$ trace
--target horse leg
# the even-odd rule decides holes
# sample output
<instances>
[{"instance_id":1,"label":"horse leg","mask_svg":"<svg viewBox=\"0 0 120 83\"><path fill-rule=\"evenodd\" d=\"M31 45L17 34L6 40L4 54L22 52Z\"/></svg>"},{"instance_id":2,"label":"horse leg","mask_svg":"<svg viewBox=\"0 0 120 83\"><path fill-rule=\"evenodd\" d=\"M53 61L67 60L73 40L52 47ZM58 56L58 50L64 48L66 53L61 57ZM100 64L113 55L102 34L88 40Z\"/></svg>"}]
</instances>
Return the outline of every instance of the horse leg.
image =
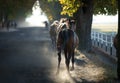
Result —
<instances>
[{"instance_id":1,"label":"horse leg","mask_svg":"<svg viewBox=\"0 0 120 83\"><path fill-rule=\"evenodd\" d=\"M54 41L52 37L51 38L52 48L54 44Z\"/></svg>"},{"instance_id":2,"label":"horse leg","mask_svg":"<svg viewBox=\"0 0 120 83\"><path fill-rule=\"evenodd\" d=\"M59 71L61 59L61 50L59 50L58 55L58 65L57 74L59 74Z\"/></svg>"},{"instance_id":3,"label":"horse leg","mask_svg":"<svg viewBox=\"0 0 120 83\"><path fill-rule=\"evenodd\" d=\"M55 40L52 36L51 38L52 47L54 50L55 46Z\"/></svg>"},{"instance_id":4,"label":"horse leg","mask_svg":"<svg viewBox=\"0 0 120 83\"><path fill-rule=\"evenodd\" d=\"M69 67L71 56L71 52L69 52L68 55L68 73L69 71Z\"/></svg>"},{"instance_id":5,"label":"horse leg","mask_svg":"<svg viewBox=\"0 0 120 83\"><path fill-rule=\"evenodd\" d=\"M64 50L65 60L65 65L66 63L67 72L69 70L68 65L68 59L67 54L67 50Z\"/></svg>"},{"instance_id":6,"label":"horse leg","mask_svg":"<svg viewBox=\"0 0 120 83\"><path fill-rule=\"evenodd\" d=\"M72 65L71 71L74 70L74 50L72 53L72 59L71 57Z\"/></svg>"},{"instance_id":7,"label":"horse leg","mask_svg":"<svg viewBox=\"0 0 120 83\"><path fill-rule=\"evenodd\" d=\"M67 70L69 74L69 67L71 55L71 52L66 53L68 52L65 53L66 64Z\"/></svg>"},{"instance_id":8,"label":"horse leg","mask_svg":"<svg viewBox=\"0 0 120 83\"><path fill-rule=\"evenodd\" d=\"M54 49L56 49L56 38L54 38Z\"/></svg>"}]
</instances>

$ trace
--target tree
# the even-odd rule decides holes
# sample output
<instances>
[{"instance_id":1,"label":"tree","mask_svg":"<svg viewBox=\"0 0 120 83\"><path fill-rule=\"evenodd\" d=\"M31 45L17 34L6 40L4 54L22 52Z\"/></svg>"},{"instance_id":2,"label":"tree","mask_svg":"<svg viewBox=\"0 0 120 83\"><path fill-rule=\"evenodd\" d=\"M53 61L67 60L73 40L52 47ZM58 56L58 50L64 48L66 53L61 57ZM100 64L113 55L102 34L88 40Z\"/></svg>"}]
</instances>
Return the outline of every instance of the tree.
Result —
<instances>
[{"instance_id":1,"label":"tree","mask_svg":"<svg viewBox=\"0 0 120 83\"><path fill-rule=\"evenodd\" d=\"M59 0L39 0L41 9L44 11L42 12L45 12L50 22L54 20L57 20L61 18L60 12L62 11L62 8L59 2L57 1Z\"/></svg>"},{"instance_id":2,"label":"tree","mask_svg":"<svg viewBox=\"0 0 120 83\"><path fill-rule=\"evenodd\" d=\"M53 22L54 20L58 20L63 17L68 17L68 15L62 15L60 14L62 10L62 7L60 3L59 4L59 0L39 0L40 4L40 7L47 16L50 22Z\"/></svg>"},{"instance_id":3,"label":"tree","mask_svg":"<svg viewBox=\"0 0 120 83\"><path fill-rule=\"evenodd\" d=\"M84 50L88 51L91 50L92 43L91 42L91 30L92 20L93 14L100 14L113 15L117 14L117 6L116 2L117 4L116 0L59 0L61 5L62 5L62 13L60 14L67 14L72 17L76 19L77 25L77 31L76 29L79 38L80 40L79 48L80 50Z\"/></svg>"},{"instance_id":4,"label":"tree","mask_svg":"<svg viewBox=\"0 0 120 83\"><path fill-rule=\"evenodd\" d=\"M77 27L77 31L76 29L79 38L80 40L79 48L80 50L84 50L88 51L91 50L92 43L91 42L91 30L92 20L93 14L100 14L113 15L117 14L117 3L116 5L117 1L115 0L59 0L59 3L58 0L39 0L41 4L41 8L42 8L44 12L46 12L49 19L52 20L58 19L63 16L60 16L60 11L62 15L66 15L67 17L67 15L75 19L76 21ZM61 3L61 7L60 6ZM62 7L62 9L60 8Z\"/></svg>"},{"instance_id":5,"label":"tree","mask_svg":"<svg viewBox=\"0 0 120 83\"><path fill-rule=\"evenodd\" d=\"M33 0L0 0L0 21L5 20L12 19L18 17L22 17L26 15L26 12L31 11L33 5L35 1Z\"/></svg>"},{"instance_id":6,"label":"tree","mask_svg":"<svg viewBox=\"0 0 120 83\"><path fill-rule=\"evenodd\" d=\"M91 48L91 40L90 36L91 34L91 30L92 18L93 14L102 14L113 15L117 14L118 11L118 25L117 40L117 46L116 44L117 48L116 51L117 51L116 53L118 61L117 59L117 75L119 80L120 78L120 1L118 0L71 0L73 1L66 0L62 1L64 0L60 0L60 2L63 6L63 11L62 11L63 13L61 14L67 14L71 16L73 15L76 18L77 22L77 30L80 40L80 45L81 43L80 47L81 49L88 50ZM79 1L79 5L75 8L75 11L74 9L74 5L78 5L76 4L75 3L75 2ZM68 3L70 3L71 2L75 4L72 4L72 6L67 4ZM74 11L70 10L69 12L69 9L73 9ZM77 7L77 11L76 9Z\"/></svg>"},{"instance_id":7,"label":"tree","mask_svg":"<svg viewBox=\"0 0 120 83\"><path fill-rule=\"evenodd\" d=\"M77 25L76 24L77 28L76 29L79 39L80 42L79 47L80 50L84 50L88 51L91 50L92 43L91 42L91 27L92 23L93 9L93 0L86 0L88 1L84 1L83 4L82 2L83 6L79 7L78 11L74 14L74 18L76 19Z\"/></svg>"},{"instance_id":8,"label":"tree","mask_svg":"<svg viewBox=\"0 0 120 83\"><path fill-rule=\"evenodd\" d=\"M118 30L117 37L118 35L117 40L118 48L116 50L117 60L118 58L117 63L117 74L119 81L120 79L120 1L118 0Z\"/></svg>"}]
</instances>

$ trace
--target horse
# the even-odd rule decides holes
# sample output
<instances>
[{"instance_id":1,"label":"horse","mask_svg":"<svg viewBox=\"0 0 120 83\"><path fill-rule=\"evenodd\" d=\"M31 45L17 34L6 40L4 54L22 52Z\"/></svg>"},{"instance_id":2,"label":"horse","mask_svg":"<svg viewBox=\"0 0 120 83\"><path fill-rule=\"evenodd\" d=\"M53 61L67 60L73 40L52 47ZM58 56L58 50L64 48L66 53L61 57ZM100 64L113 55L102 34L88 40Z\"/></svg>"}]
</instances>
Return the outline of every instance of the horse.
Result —
<instances>
[{"instance_id":1,"label":"horse","mask_svg":"<svg viewBox=\"0 0 120 83\"><path fill-rule=\"evenodd\" d=\"M57 41L57 45L58 57L58 63L57 74L59 74L59 71L61 59L61 51L63 50L64 51L65 61L66 66L68 73L69 73L70 68L69 70L70 59L72 62L72 66L71 70L74 70L74 53L75 49L78 44L78 40L76 35L74 31L72 29L71 30L69 25L68 27L69 23L68 25L66 21L66 24L63 25L58 35Z\"/></svg>"},{"instance_id":2,"label":"horse","mask_svg":"<svg viewBox=\"0 0 120 83\"><path fill-rule=\"evenodd\" d=\"M50 28L49 32L52 43L53 47L56 47L56 43L57 33L57 29L59 22L58 21L54 21L50 26Z\"/></svg>"},{"instance_id":3,"label":"horse","mask_svg":"<svg viewBox=\"0 0 120 83\"><path fill-rule=\"evenodd\" d=\"M10 27L16 28L17 27L17 23L13 20L11 20L10 23Z\"/></svg>"},{"instance_id":4,"label":"horse","mask_svg":"<svg viewBox=\"0 0 120 83\"><path fill-rule=\"evenodd\" d=\"M62 29L63 27L66 23L65 23L67 19L68 18L61 18L59 22L59 24L57 28L57 36L58 34Z\"/></svg>"},{"instance_id":5,"label":"horse","mask_svg":"<svg viewBox=\"0 0 120 83\"><path fill-rule=\"evenodd\" d=\"M10 20L5 20L7 21L3 21L2 24L2 28L6 28L8 31L10 27Z\"/></svg>"}]
</instances>

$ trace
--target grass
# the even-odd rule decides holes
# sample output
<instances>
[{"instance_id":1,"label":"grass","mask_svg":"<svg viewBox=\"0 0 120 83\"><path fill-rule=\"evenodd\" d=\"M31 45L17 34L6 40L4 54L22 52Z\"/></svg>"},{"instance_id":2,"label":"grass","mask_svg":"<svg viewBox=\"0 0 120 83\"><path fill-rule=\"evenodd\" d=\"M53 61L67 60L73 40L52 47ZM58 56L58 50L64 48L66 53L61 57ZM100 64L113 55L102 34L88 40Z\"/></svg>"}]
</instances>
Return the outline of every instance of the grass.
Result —
<instances>
[{"instance_id":1,"label":"grass","mask_svg":"<svg viewBox=\"0 0 120 83\"><path fill-rule=\"evenodd\" d=\"M92 30L96 30L95 31L108 33L115 32L116 34L118 26L117 23L105 24L99 24L95 23L97 24L92 24Z\"/></svg>"}]
</instances>

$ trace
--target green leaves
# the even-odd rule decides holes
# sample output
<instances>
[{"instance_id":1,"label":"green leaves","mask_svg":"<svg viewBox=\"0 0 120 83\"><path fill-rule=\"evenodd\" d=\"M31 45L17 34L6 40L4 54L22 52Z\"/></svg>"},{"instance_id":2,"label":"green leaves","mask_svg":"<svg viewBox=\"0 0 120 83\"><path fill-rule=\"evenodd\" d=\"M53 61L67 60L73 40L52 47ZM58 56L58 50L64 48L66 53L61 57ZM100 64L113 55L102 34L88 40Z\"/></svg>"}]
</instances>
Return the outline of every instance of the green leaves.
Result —
<instances>
[{"instance_id":1,"label":"green leaves","mask_svg":"<svg viewBox=\"0 0 120 83\"><path fill-rule=\"evenodd\" d=\"M102 14L113 15L117 14L117 0L94 0L94 14ZM59 0L59 1L62 6L62 10L61 14L63 15L67 15L66 14L70 16L74 16L72 15L81 7L87 6L86 3L87 2L89 1L87 0ZM89 4L88 2L87 4Z\"/></svg>"},{"instance_id":2,"label":"green leaves","mask_svg":"<svg viewBox=\"0 0 120 83\"><path fill-rule=\"evenodd\" d=\"M59 1L62 6L62 10L61 14L64 15L68 14L68 15L72 17L75 12L77 11L81 4L80 0L59 0Z\"/></svg>"},{"instance_id":3,"label":"green leaves","mask_svg":"<svg viewBox=\"0 0 120 83\"><path fill-rule=\"evenodd\" d=\"M115 0L97 0L96 2L95 0L94 9L94 14L100 14L113 15L117 14L117 1Z\"/></svg>"},{"instance_id":4,"label":"green leaves","mask_svg":"<svg viewBox=\"0 0 120 83\"><path fill-rule=\"evenodd\" d=\"M26 12L29 12L32 8L33 5L35 1L33 0L0 0L0 16L4 15L3 14L9 18L7 19L12 19L18 16L24 16Z\"/></svg>"},{"instance_id":5,"label":"green leaves","mask_svg":"<svg viewBox=\"0 0 120 83\"><path fill-rule=\"evenodd\" d=\"M60 17L61 7L61 6L58 0L38 0L40 1L40 5L41 9L45 12L49 20L50 21L62 18Z\"/></svg>"}]
</instances>

